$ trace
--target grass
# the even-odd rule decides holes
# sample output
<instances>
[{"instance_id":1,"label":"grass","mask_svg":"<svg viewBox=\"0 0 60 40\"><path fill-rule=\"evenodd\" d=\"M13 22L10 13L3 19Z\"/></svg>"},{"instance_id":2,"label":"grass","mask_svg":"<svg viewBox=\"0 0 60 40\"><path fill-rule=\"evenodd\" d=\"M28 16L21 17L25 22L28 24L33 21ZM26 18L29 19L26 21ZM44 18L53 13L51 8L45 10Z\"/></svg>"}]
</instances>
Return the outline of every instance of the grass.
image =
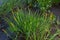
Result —
<instances>
[{"instance_id":1,"label":"grass","mask_svg":"<svg viewBox=\"0 0 60 40\"><path fill-rule=\"evenodd\" d=\"M19 6L17 5L21 3L19 3L20 1L21 0L16 1L18 0L5 0L7 1L3 3L0 7L0 16L2 14L6 14L10 12L15 6Z\"/></svg>"},{"instance_id":2,"label":"grass","mask_svg":"<svg viewBox=\"0 0 60 40\"><path fill-rule=\"evenodd\" d=\"M3 3L4 4L0 6L0 15L5 13L5 14L12 10L13 8L17 6L18 7L25 8L25 5L27 9L27 7L29 6L34 7L39 7L41 9L39 10L46 11L48 8L49 10L49 6L50 8L52 4L50 3L53 1L49 0L44 0L46 1L42 0L33 0L35 1L29 0L24 0L26 1L22 0L24 1L18 0L19 1L15 0L7 0L7 2ZM29 5L27 6L27 3Z\"/></svg>"},{"instance_id":3,"label":"grass","mask_svg":"<svg viewBox=\"0 0 60 40\"><path fill-rule=\"evenodd\" d=\"M41 17L39 14L35 13L31 13L30 9L29 11L30 12L25 14L22 10L18 10L18 12L12 12L13 16L11 16L12 21L11 19L10 21L7 17L6 20L9 26L9 30L14 33L18 33L21 32L19 33L25 34L23 38L25 38L27 40L53 40L60 32L60 31L57 31L53 36L50 31L50 30L52 22L55 20L55 17L52 12L49 16L47 14L43 14ZM13 40L18 40L18 35L16 34L16 38L13 38ZM19 35L20 35L21 34L19 34Z\"/></svg>"},{"instance_id":4,"label":"grass","mask_svg":"<svg viewBox=\"0 0 60 40\"><path fill-rule=\"evenodd\" d=\"M25 40L54 40L55 37L59 34L60 34L60 30L58 28L56 32L56 33L52 35L50 29L51 29L51 25L55 20L55 15L54 14L50 12L50 14L46 13L47 9L52 6L51 5L52 0L44 0L46 1L42 0L37 0L38 2L39 8L41 9L41 13L34 13L36 12L32 13L30 9L28 8L29 9L28 12L24 13L23 9L21 7L21 11L18 7L17 9L18 10L14 12L13 9L16 5L22 7L23 7L25 6L21 3L20 2L22 1L18 0L19 1L15 0L9 0L9 1L0 7L1 9L0 10L0 14L4 13L8 13L10 11L13 13L11 14L10 19L6 17L5 16L5 20L8 24L9 26L10 27L6 30L2 29L2 32L3 30L5 34L6 32L7 36L8 36L13 40L19 40L19 39L21 35L24 36L23 39L25 38ZM33 6L34 8L35 4L34 5L35 1L33 4L32 0L31 1L27 0L24 2L27 2L25 3L29 5L27 6ZM15 37L12 36L8 34L7 30L12 31L11 32L16 34ZM60 24L58 21L56 22L59 24ZM43 13L42 14L42 15L39 14Z\"/></svg>"},{"instance_id":5,"label":"grass","mask_svg":"<svg viewBox=\"0 0 60 40\"><path fill-rule=\"evenodd\" d=\"M52 0L37 0L40 6L42 11L45 12L43 11L47 11L47 9L49 9L52 5Z\"/></svg>"}]
</instances>

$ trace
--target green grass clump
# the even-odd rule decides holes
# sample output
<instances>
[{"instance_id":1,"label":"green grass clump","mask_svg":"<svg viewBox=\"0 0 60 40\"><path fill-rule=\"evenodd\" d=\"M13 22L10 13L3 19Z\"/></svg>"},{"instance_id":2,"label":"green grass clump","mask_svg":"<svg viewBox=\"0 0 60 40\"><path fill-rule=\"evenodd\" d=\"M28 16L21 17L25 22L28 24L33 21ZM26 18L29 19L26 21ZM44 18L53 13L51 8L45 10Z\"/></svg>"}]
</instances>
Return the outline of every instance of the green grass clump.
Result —
<instances>
[{"instance_id":1,"label":"green grass clump","mask_svg":"<svg viewBox=\"0 0 60 40\"><path fill-rule=\"evenodd\" d=\"M53 40L57 34L58 35L60 32L58 31L57 30L56 34L52 35L50 32L51 25L52 23L55 19L54 15L52 13L48 16L47 14L44 14L41 16L36 13L34 13L34 14L29 11L29 13L25 13L21 10L18 10L20 11L13 13L15 12L12 12L13 16L11 16L11 19L13 20L11 20L7 18L6 19L7 22L9 26L9 30L14 33L17 33L19 32L25 34L24 37L26 40ZM19 38L18 34L16 34L16 37L12 39L14 40L18 40L18 36ZM21 34L19 34L19 35L20 35Z\"/></svg>"},{"instance_id":2,"label":"green grass clump","mask_svg":"<svg viewBox=\"0 0 60 40\"><path fill-rule=\"evenodd\" d=\"M21 0L23 1L19 0L18 1L16 0L7 0L7 2L4 2L0 7L0 15L5 13L5 14L12 10L13 8L17 6L22 8L26 8L24 7L28 8L29 6L32 7L39 7L42 13L43 10L43 12L48 10L52 5L52 3L56 2L54 3L58 4L60 1L58 0Z\"/></svg>"},{"instance_id":3,"label":"green grass clump","mask_svg":"<svg viewBox=\"0 0 60 40\"><path fill-rule=\"evenodd\" d=\"M55 21L55 16L53 15L53 13L50 13L50 14L45 13L49 7L51 7L51 2L52 2L52 0L36 0L38 2L38 4L41 10L42 15L39 14L39 13L35 13L35 12L33 13L31 12L31 10L28 10L28 12L24 13L24 11L23 11L24 10L23 7L25 8L25 7L28 7L28 9L29 9L29 7L35 7L36 5L34 4L35 2L31 0L29 1L29 0L25 0L25 3L24 3L25 5L23 5L23 3L21 2L21 0L19 0L17 1L17 0L10 0L6 3L0 7L0 14L2 14L2 13L8 13L10 11L12 12L10 19L9 18L5 17L5 20L6 20L9 26L9 28L6 30L6 31L3 29L4 33L6 33L9 37L12 38L13 40L18 40L20 35L21 36L22 35L22 36L25 36L23 38L25 38L25 40L53 40L56 37L56 35L58 35L60 33L60 30L57 29L56 33L52 35L50 31L51 25ZM16 33L15 37L12 36L8 34L7 30L10 30L12 33ZM13 12L14 10L13 9L14 9L14 7L18 6L17 7L19 6L22 7L21 10L18 7L16 12ZM26 6L26 4L28 4L28 6ZM20 2L21 2L21 5ZM27 3L25 4L25 3ZM57 23L59 23L57 22ZM22 9L23 9L23 10ZM22 33L22 34L21 34ZM24 35L23 35L24 34Z\"/></svg>"},{"instance_id":4,"label":"green grass clump","mask_svg":"<svg viewBox=\"0 0 60 40\"><path fill-rule=\"evenodd\" d=\"M0 16L2 14L6 14L10 12L12 9L13 11L13 8L17 6L18 8L18 5L20 1L21 0L16 1L18 0L6 0L6 2L2 2L4 3L0 6Z\"/></svg>"},{"instance_id":5,"label":"green grass clump","mask_svg":"<svg viewBox=\"0 0 60 40\"><path fill-rule=\"evenodd\" d=\"M37 7L39 7L41 11L39 12L44 11L46 11L50 6L51 8L51 0L44 0L46 1L42 0L22 0L24 1L18 0L19 1L15 0L7 0L7 2L3 3L0 7L0 15L5 13L5 14L12 10L13 8L17 6L18 7L20 7L24 9L28 8L29 10L29 6L31 8L36 7L37 10Z\"/></svg>"},{"instance_id":6,"label":"green grass clump","mask_svg":"<svg viewBox=\"0 0 60 40\"><path fill-rule=\"evenodd\" d=\"M41 9L43 12L50 8L52 5L52 0L37 0L41 8Z\"/></svg>"}]
</instances>

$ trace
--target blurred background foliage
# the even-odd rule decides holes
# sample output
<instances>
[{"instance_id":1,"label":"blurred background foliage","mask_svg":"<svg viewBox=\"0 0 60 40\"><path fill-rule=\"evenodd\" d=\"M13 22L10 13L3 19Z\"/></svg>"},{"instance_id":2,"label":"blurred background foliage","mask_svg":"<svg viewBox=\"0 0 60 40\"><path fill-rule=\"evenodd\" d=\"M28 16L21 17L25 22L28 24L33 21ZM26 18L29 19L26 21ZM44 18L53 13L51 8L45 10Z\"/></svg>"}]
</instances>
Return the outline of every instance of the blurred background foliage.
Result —
<instances>
[{"instance_id":1,"label":"blurred background foliage","mask_svg":"<svg viewBox=\"0 0 60 40\"><path fill-rule=\"evenodd\" d=\"M52 5L52 3L55 3L53 2L58 3L60 2L59 0L5 0L7 1L3 0L3 4L1 5L0 6L0 14L5 14L14 9L15 10L17 10L13 8L18 8L16 7L21 8L25 10L26 10L30 9L35 11L42 12L48 10Z\"/></svg>"},{"instance_id":2,"label":"blurred background foliage","mask_svg":"<svg viewBox=\"0 0 60 40\"><path fill-rule=\"evenodd\" d=\"M53 2L57 4L60 3L60 0L52 0Z\"/></svg>"}]
</instances>

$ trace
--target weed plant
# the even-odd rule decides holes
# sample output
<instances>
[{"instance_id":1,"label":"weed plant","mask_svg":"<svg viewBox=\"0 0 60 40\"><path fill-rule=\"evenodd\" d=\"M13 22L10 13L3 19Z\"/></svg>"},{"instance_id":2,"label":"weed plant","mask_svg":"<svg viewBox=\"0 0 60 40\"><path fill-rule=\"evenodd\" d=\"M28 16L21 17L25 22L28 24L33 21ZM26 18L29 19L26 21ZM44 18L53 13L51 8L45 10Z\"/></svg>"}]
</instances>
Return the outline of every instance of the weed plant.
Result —
<instances>
[{"instance_id":1,"label":"weed plant","mask_svg":"<svg viewBox=\"0 0 60 40\"><path fill-rule=\"evenodd\" d=\"M13 16L11 16L11 18L12 20L9 20L9 18L5 18L6 21L6 20L9 26L9 29L11 32L13 32L13 33L17 33L15 38L13 38L13 40L18 40L18 38L19 36L18 36L18 32L20 36L22 35L20 33L22 33L25 34L23 38L25 38L26 40L53 40L60 33L60 30L58 31L53 35L51 34L50 30L52 22L55 20L55 16L52 13L48 16L48 14L44 14L41 16L39 14L30 12L30 10L29 10L29 13L27 13L26 14L22 10L18 10L18 12L12 12ZM21 32L19 33L19 32ZM8 34L8 33L7 34Z\"/></svg>"}]
</instances>

